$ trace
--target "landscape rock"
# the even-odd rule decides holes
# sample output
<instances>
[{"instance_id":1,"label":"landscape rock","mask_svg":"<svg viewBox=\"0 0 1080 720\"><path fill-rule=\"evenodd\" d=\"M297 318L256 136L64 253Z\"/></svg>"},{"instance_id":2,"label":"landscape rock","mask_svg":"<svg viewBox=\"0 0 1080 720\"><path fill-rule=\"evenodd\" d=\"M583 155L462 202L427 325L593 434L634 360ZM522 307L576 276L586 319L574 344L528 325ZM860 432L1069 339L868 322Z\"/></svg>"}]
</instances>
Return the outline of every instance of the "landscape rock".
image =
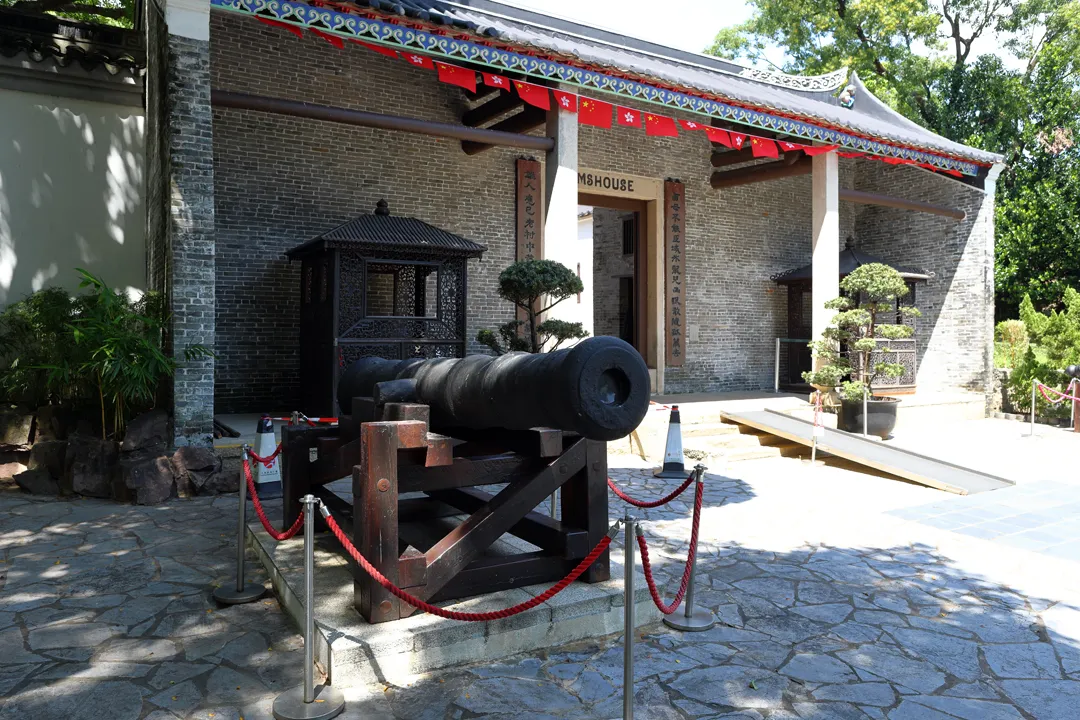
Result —
<instances>
[{"instance_id":1,"label":"landscape rock","mask_svg":"<svg viewBox=\"0 0 1080 720\"><path fill-rule=\"evenodd\" d=\"M48 405L37 408L34 435L34 444L46 441L66 440L73 421L73 417L70 409L62 406L54 405Z\"/></svg>"},{"instance_id":2,"label":"landscape rock","mask_svg":"<svg viewBox=\"0 0 1080 720\"><path fill-rule=\"evenodd\" d=\"M16 408L0 411L0 449L7 450L29 449L34 421L34 415Z\"/></svg>"},{"instance_id":3,"label":"landscape rock","mask_svg":"<svg viewBox=\"0 0 1080 720\"><path fill-rule=\"evenodd\" d=\"M49 474L46 470L40 469L23 471L13 477L19 487L26 492L37 495L50 495L55 496L61 493L60 481Z\"/></svg>"},{"instance_id":4,"label":"landscape rock","mask_svg":"<svg viewBox=\"0 0 1080 720\"><path fill-rule=\"evenodd\" d=\"M176 479L173 465L168 456L159 456L146 458L124 458L120 464L123 487L133 492L135 503L142 505L152 505L159 504L174 496L176 487Z\"/></svg>"},{"instance_id":5,"label":"landscape rock","mask_svg":"<svg viewBox=\"0 0 1080 720\"><path fill-rule=\"evenodd\" d=\"M30 451L27 463L27 470L44 470L59 482L63 479L65 473L67 449L67 442L59 440L36 442Z\"/></svg>"},{"instance_id":6,"label":"landscape rock","mask_svg":"<svg viewBox=\"0 0 1080 720\"><path fill-rule=\"evenodd\" d=\"M127 425L124 439L120 448L122 452L127 453L138 451L144 451L149 454L160 455L164 453L168 437L168 414L163 410L154 410L135 417Z\"/></svg>"},{"instance_id":7,"label":"landscape rock","mask_svg":"<svg viewBox=\"0 0 1080 720\"><path fill-rule=\"evenodd\" d=\"M222 461L213 451L207 448L185 446L177 449L173 457L178 477L178 487L187 483L196 494L205 495L212 495L237 492L239 488L239 476L237 472L224 469Z\"/></svg>"},{"instance_id":8,"label":"landscape rock","mask_svg":"<svg viewBox=\"0 0 1080 720\"><path fill-rule=\"evenodd\" d=\"M23 472L28 469L27 465L17 460L5 460L0 462L0 479L11 478L18 474Z\"/></svg>"},{"instance_id":9,"label":"landscape rock","mask_svg":"<svg viewBox=\"0 0 1080 720\"><path fill-rule=\"evenodd\" d=\"M114 482L119 472L118 462L119 456L117 444L114 442L84 435L75 435L68 439L66 458L68 484L73 492L90 497L109 498L112 494Z\"/></svg>"}]
</instances>

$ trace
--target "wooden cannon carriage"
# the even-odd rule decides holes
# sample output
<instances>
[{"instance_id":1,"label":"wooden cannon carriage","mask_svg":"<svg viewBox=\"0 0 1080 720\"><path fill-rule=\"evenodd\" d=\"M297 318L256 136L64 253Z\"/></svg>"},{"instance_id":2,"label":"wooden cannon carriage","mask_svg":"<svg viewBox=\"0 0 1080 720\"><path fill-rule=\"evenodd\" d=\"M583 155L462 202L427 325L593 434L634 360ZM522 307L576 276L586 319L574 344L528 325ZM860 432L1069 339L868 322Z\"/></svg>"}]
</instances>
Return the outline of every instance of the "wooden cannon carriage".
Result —
<instances>
[{"instance_id":1,"label":"wooden cannon carriage","mask_svg":"<svg viewBox=\"0 0 1080 720\"><path fill-rule=\"evenodd\" d=\"M339 380L339 405L351 408L335 428L286 427L282 437L284 516L290 523L301 509L299 499L309 492L322 499L344 527L351 517L354 545L392 583L429 602L443 601L562 579L601 541L608 529L606 440L625 435L640 422L648 408L648 375L640 356L621 339L591 338L570 349L542 355L471 356L463 359L387 361L372 357L356 361ZM354 565L355 606L369 623L387 622L415 612ZM324 486L352 473L354 502L350 504ZM610 578L607 552L580 578L589 584ZM535 508L561 488L559 520ZM508 533L531 545L512 549L498 540Z\"/></svg>"}]
</instances>

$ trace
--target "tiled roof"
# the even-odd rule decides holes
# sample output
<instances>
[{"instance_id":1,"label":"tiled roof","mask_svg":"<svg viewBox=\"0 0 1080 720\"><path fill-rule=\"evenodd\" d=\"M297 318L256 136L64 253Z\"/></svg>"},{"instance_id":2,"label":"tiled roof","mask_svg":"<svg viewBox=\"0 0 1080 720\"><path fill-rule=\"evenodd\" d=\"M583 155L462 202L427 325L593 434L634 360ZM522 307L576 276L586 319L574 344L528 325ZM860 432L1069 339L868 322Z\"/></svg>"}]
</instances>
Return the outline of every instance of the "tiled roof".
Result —
<instances>
[{"instance_id":1,"label":"tiled roof","mask_svg":"<svg viewBox=\"0 0 1080 720\"><path fill-rule=\"evenodd\" d=\"M102 25L86 24L54 17L47 14L0 8L0 56L10 57L23 56L36 63L51 60L64 67L77 63L87 70L102 66L112 73L136 72L146 67L146 55L142 34L136 31Z\"/></svg>"},{"instance_id":2,"label":"tiled roof","mask_svg":"<svg viewBox=\"0 0 1080 720\"><path fill-rule=\"evenodd\" d=\"M478 257L488 248L480 244L443 230L417 219L390 215L386 201L380 200L374 213L362 215L330 230L287 252L290 259L327 247L342 247L377 250L433 251L437 254L472 257Z\"/></svg>"},{"instance_id":3,"label":"tiled roof","mask_svg":"<svg viewBox=\"0 0 1080 720\"><path fill-rule=\"evenodd\" d=\"M951 141L914 123L873 97L853 72L850 77L843 70L823 76L805 77L759 71L714 57L681 51L558 18L487 0L352 0L355 5L462 29L519 46L529 47L559 56L572 57L590 65L608 68L775 112L795 116L881 140L934 151L984 163L1000 162L1003 156ZM836 95L847 83L855 87L855 105L850 109L842 107Z\"/></svg>"},{"instance_id":4,"label":"tiled roof","mask_svg":"<svg viewBox=\"0 0 1080 720\"><path fill-rule=\"evenodd\" d=\"M932 275L924 270L902 267L857 250L851 245L849 239L849 244L840 252L839 261L839 275L842 279L859 267L867 264L876 263L884 264L897 270L907 280L928 280ZM809 264L801 267L783 272L772 276L772 280L780 284L786 284L812 280L812 273L813 265Z\"/></svg>"}]
</instances>

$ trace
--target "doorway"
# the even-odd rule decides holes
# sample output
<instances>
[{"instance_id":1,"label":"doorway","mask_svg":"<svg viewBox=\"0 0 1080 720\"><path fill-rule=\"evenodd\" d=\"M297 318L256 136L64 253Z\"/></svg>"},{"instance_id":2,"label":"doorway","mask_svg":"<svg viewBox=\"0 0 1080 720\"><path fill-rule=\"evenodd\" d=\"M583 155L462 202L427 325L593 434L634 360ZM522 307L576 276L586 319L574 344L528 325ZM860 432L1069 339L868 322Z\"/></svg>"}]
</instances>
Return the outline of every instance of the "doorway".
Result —
<instances>
[{"instance_id":1,"label":"doorway","mask_svg":"<svg viewBox=\"0 0 1080 720\"><path fill-rule=\"evenodd\" d=\"M644 202L604 197L593 197L581 195L578 199L591 201L590 205L581 207L591 216L592 271L591 294L593 326L590 334L619 337L634 347L648 361L647 316L647 298L642 289L646 287L645 275L648 265L647 253L643 252L644 243L642 233L646 208Z\"/></svg>"}]
</instances>

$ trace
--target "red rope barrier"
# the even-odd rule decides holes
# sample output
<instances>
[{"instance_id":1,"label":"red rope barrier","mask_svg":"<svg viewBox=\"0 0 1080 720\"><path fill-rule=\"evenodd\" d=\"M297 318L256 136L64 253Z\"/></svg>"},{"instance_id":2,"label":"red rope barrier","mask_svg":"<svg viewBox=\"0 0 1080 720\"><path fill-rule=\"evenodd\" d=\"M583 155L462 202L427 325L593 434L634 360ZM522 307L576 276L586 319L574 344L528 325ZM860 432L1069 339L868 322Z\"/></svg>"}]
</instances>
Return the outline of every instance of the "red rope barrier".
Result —
<instances>
[{"instance_id":1,"label":"red rope barrier","mask_svg":"<svg viewBox=\"0 0 1080 720\"><path fill-rule=\"evenodd\" d=\"M609 546L612 540L611 534L605 536L583 560L564 578L541 594L534 597L527 601L505 609L480 613L470 613L447 610L428 603L397 587L377 570L355 547L324 506L322 508L322 513L331 531L349 555L382 587L411 606L433 615L447 619L476 622L508 618L532 608L552 598L566 588L591 566Z\"/></svg>"},{"instance_id":2,"label":"red rope barrier","mask_svg":"<svg viewBox=\"0 0 1080 720\"><path fill-rule=\"evenodd\" d=\"M632 505L639 508L655 508L666 504L681 495L689 486L693 481L694 476L691 474L682 485L670 494L656 501L640 501L631 497L618 488L609 477L607 483L609 487L619 498Z\"/></svg>"},{"instance_id":3,"label":"red rope barrier","mask_svg":"<svg viewBox=\"0 0 1080 720\"><path fill-rule=\"evenodd\" d=\"M1036 383L1041 393L1046 401L1052 404L1059 404L1068 400L1080 402L1080 398L1069 395L1066 393L1071 392L1076 380L1072 380L1067 387L1065 394L1036 381ZM1051 399L1046 392L1048 390L1058 396L1058 399Z\"/></svg>"},{"instance_id":4,"label":"red rope barrier","mask_svg":"<svg viewBox=\"0 0 1080 720\"><path fill-rule=\"evenodd\" d=\"M283 532L278 532L270 522L266 515L256 490L256 486L251 471L250 464L246 458L243 462L243 468L249 492L257 515L266 532L277 542L291 538L300 530L303 525L304 514L302 510L296 520L290 528Z\"/></svg>"},{"instance_id":5,"label":"red rope barrier","mask_svg":"<svg viewBox=\"0 0 1080 720\"><path fill-rule=\"evenodd\" d=\"M281 451L283 445L279 442L273 453L266 457L261 457L248 448L248 453L251 458L267 467L274 461Z\"/></svg>"},{"instance_id":6,"label":"red rope barrier","mask_svg":"<svg viewBox=\"0 0 1080 720\"><path fill-rule=\"evenodd\" d=\"M674 613L681 603L688 588L692 569L697 549L700 515L703 499L703 484L699 483L696 490L690 544L688 555L678 592L670 605L665 605L661 598L652 574L648 551L648 547L640 525L637 526L637 540L640 552L644 575L654 603L663 614L668 615Z\"/></svg>"}]
</instances>

